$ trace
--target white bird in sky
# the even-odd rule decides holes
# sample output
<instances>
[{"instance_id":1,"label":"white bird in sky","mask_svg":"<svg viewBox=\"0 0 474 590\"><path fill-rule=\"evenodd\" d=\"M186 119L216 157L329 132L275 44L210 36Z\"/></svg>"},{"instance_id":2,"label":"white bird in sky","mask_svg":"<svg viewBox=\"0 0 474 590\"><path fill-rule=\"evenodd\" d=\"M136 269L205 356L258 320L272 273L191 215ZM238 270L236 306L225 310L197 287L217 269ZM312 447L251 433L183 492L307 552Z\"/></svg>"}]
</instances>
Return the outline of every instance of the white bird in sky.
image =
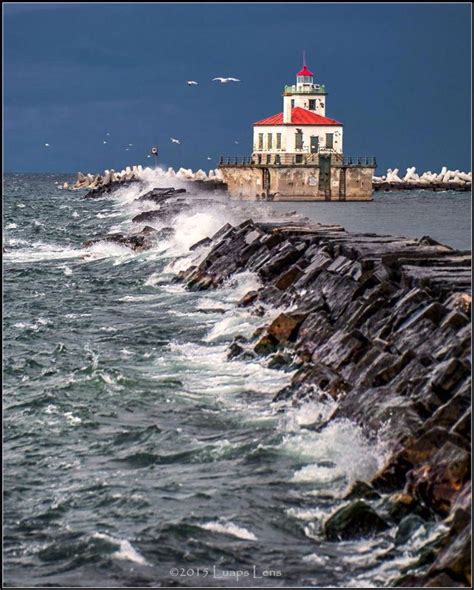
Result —
<instances>
[{"instance_id":1,"label":"white bird in sky","mask_svg":"<svg viewBox=\"0 0 474 590\"><path fill-rule=\"evenodd\" d=\"M130 143L129 145L128 143L129 147L133 147L133 144Z\"/></svg>"},{"instance_id":2,"label":"white bird in sky","mask_svg":"<svg viewBox=\"0 0 474 590\"><path fill-rule=\"evenodd\" d=\"M226 77L228 78L222 77L217 77L212 80L213 81L219 81L223 84L230 82L239 82L242 80L232 77Z\"/></svg>"},{"instance_id":3,"label":"white bird in sky","mask_svg":"<svg viewBox=\"0 0 474 590\"><path fill-rule=\"evenodd\" d=\"M50 144L49 143L45 143L44 146L46 147L50 147Z\"/></svg>"},{"instance_id":4,"label":"white bird in sky","mask_svg":"<svg viewBox=\"0 0 474 590\"><path fill-rule=\"evenodd\" d=\"M187 84L190 86L194 85L198 85L198 82L193 80L189 80L188 79Z\"/></svg>"},{"instance_id":5,"label":"white bird in sky","mask_svg":"<svg viewBox=\"0 0 474 590\"><path fill-rule=\"evenodd\" d=\"M212 160L212 158L208 156L207 159L208 160Z\"/></svg>"},{"instance_id":6,"label":"white bird in sky","mask_svg":"<svg viewBox=\"0 0 474 590\"><path fill-rule=\"evenodd\" d=\"M110 132L109 134L107 131L106 136L110 136Z\"/></svg>"},{"instance_id":7,"label":"white bird in sky","mask_svg":"<svg viewBox=\"0 0 474 590\"><path fill-rule=\"evenodd\" d=\"M107 140L106 142L104 139L103 144L107 144Z\"/></svg>"},{"instance_id":8,"label":"white bird in sky","mask_svg":"<svg viewBox=\"0 0 474 590\"><path fill-rule=\"evenodd\" d=\"M180 141L180 140L174 138L170 138L171 140L171 142L178 144L182 143Z\"/></svg>"},{"instance_id":9,"label":"white bird in sky","mask_svg":"<svg viewBox=\"0 0 474 590\"><path fill-rule=\"evenodd\" d=\"M239 141L235 140L234 142L235 144L239 144Z\"/></svg>"}]
</instances>

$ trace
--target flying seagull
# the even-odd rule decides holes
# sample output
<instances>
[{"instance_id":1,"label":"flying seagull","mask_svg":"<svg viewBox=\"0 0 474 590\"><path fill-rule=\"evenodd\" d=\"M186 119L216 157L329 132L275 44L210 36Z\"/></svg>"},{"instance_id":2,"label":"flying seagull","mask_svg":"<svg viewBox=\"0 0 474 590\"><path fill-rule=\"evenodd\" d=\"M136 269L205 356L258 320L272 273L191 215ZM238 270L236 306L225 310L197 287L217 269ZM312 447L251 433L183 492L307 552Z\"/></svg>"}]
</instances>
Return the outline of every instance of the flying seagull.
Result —
<instances>
[{"instance_id":1,"label":"flying seagull","mask_svg":"<svg viewBox=\"0 0 474 590\"><path fill-rule=\"evenodd\" d=\"M103 144L107 144L107 140L106 142L104 139Z\"/></svg>"},{"instance_id":2,"label":"flying seagull","mask_svg":"<svg viewBox=\"0 0 474 590\"><path fill-rule=\"evenodd\" d=\"M181 143L180 140L174 138L170 138L173 143L179 144Z\"/></svg>"},{"instance_id":3,"label":"flying seagull","mask_svg":"<svg viewBox=\"0 0 474 590\"><path fill-rule=\"evenodd\" d=\"M212 158L208 156L207 159L208 160L212 160Z\"/></svg>"},{"instance_id":4,"label":"flying seagull","mask_svg":"<svg viewBox=\"0 0 474 590\"><path fill-rule=\"evenodd\" d=\"M234 142L235 144L239 144L239 141L235 140Z\"/></svg>"},{"instance_id":5,"label":"flying seagull","mask_svg":"<svg viewBox=\"0 0 474 590\"><path fill-rule=\"evenodd\" d=\"M45 143L44 146L46 147L50 147L50 144L49 143Z\"/></svg>"},{"instance_id":6,"label":"flying seagull","mask_svg":"<svg viewBox=\"0 0 474 590\"><path fill-rule=\"evenodd\" d=\"M134 145L130 143L129 145L128 143L129 147L131 147Z\"/></svg>"},{"instance_id":7,"label":"flying seagull","mask_svg":"<svg viewBox=\"0 0 474 590\"><path fill-rule=\"evenodd\" d=\"M223 84L230 82L240 82L240 80L236 78L230 77L225 78L223 77L217 77L212 80L213 81L219 81Z\"/></svg>"},{"instance_id":8,"label":"flying seagull","mask_svg":"<svg viewBox=\"0 0 474 590\"><path fill-rule=\"evenodd\" d=\"M107 131L106 136L110 136L110 132L109 134Z\"/></svg>"},{"instance_id":9,"label":"flying seagull","mask_svg":"<svg viewBox=\"0 0 474 590\"><path fill-rule=\"evenodd\" d=\"M187 84L190 86L194 85L198 85L198 82L193 80L189 80L188 79Z\"/></svg>"}]
</instances>

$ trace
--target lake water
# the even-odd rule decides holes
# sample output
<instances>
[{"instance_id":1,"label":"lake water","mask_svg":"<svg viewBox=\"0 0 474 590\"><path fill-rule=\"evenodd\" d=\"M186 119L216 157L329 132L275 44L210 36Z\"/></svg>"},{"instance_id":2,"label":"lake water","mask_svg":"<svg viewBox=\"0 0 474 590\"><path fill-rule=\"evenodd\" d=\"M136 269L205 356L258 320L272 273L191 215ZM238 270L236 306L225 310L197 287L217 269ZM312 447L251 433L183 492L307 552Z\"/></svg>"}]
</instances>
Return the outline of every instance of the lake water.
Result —
<instances>
[{"instance_id":1,"label":"lake water","mask_svg":"<svg viewBox=\"0 0 474 590\"><path fill-rule=\"evenodd\" d=\"M191 292L175 281L176 273L205 256L205 250L189 252L189 246L220 228L227 220L235 224L247 218L268 219L294 208L318 221L340 223L351 229L431 236L461 248L468 248L469 198L464 194L393 194L376 196L375 203L339 204L238 204L221 199L216 207L196 206L173 220L177 235L140 254L104 241L84 250L82 243L93 236L132 229L131 217L153 204L135 201L141 192L137 185L118 190L111 198L83 200L80 193L57 190L55 183L66 179L56 175L8 175L5 182L4 229L4 577L8 586L266 586L379 587L387 584L417 557L417 549L434 531L421 527L404 546L395 546L393 529L373 539L341 543L328 542L321 533L325 519L342 504L343 495L355 480L368 478L383 465L385 454L383 432L368 441L356 425L340 419L317 433L306 426L333 407L311 403L298 408L270 403L275 393L289 381L292 374L271 369L262 361L227 361L227 347L237 334L249 335L279 312L267 307L264 318L234 307L239 298L259 285L258 277L246 272L237 276L219 291Z\"/></svg>"},{"instance_id":2,"label":"lake water","mask_svg":"<svg viewBox=\"0 0 474 590\"><path fill-rule=\"evenodd\" d=\"M373 202L327 202L273 203L274 210L285 212L294 210L317 222L326 223L338 223L344 226L347 230L359 232L372 232L411 237L419 237L428 235L440 242L462 250L471 250L471 193L450 191L439 192L425 191L401 191L399 192L375 192Z\"/></svg>"}]
</instances>

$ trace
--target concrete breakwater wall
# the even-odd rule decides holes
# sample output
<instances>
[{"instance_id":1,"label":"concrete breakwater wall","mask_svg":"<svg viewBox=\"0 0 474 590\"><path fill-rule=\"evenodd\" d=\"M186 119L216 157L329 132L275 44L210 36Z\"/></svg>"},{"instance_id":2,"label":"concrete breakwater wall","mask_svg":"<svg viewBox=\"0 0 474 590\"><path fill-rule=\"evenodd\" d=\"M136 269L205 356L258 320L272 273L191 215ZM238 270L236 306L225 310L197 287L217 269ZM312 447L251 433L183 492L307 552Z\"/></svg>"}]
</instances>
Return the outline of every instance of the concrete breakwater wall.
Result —
<instances>
[{"instance_id":1,"label":"concrete breakwater wall","mask_svg":"<svg viewBox=\"0 0 474 590\"><path fill-rule=\"evenodd\" d=\"M190 169L181 168L176 171L170 167L166 170L158 168L145 168L139 166L130 166L121 171L107 170L102 174L95 175L78 172L76 182L71 187L68 182L57 187L61 189L81 190L86 189L96 196L109 192L119 186L135 182L165 179L187 182L195 182L204 190L227 189L221 169L210 170L206 173L202 169L194 172ZM406 174L401 178L398 169L388 169L387 174L380 177L376 176L373 177L372 187L374 191L413 190L428 190L441 191L446 190L471 191L472 172L465 173L458 170L450 171L445 167L438 173L426 172L420 175L416 174L416 167L407 168ZM244 187L253 198L259 192L249 175L248 186ZM358 195L356 190L353 195L356 201ZM298 168L294 167L295 172L298 173Z\"/></svg>"},{"instance_id":2,"label":"concrete breakwater wall","mask_svg":"<svg viewBox=\"0 0 474 590\"><path fill-rule=\"evenodd\" d=\"M255 223L250 219L235 227L229 224L190 247L193 252L205 248L199 263L178 274L178 279L194 290L216 289L242 270L257 273L263 286L244 295L239 304L261 317L264 305L284 310L269 324L232 342L227 359L255 360L265 358L267 366L294 371L291 383L277 394L271 403L301 406L310 401L328 405L330 412L315 418L307 427L319 432L343 417L359 424L369 437L383 430L388 446L387 463L371 481L356 482L324 525L323 533L330 543L389 533L394 541L380 558L390 560L392 553L421 527L444 523L419 550L419 559L393 580L384 580L389 586L470 586L471 449L470 422L471 253L444 246L426 236L417 240L383 235L348 233L340 226L308 223ZM108 234L105 238L141 252L174 234L173 219L200 201L212 203L201 196L187 197L185 188L155 188L136 199L155 202L157 208L137 215L132 221L151 224L130 235ZM162 229L152 227L155 220Z\"/></svg>"},{"instance_id":3,"label":"concrete breakwater wall","mask_svg":"<svg viewBox=\"0 0 474 590\"><path fill-rule=\"evenodd\" d=\"M415 167L407 168L406 174L403 177L399 175L399 169L388 169L386 175L373 177L373 190L378 191L401 190L428 190L441 191L445 190L466 191L470 191L472 187L472 173L461 172L458 170L453 171L449 170L445 167L438 173L433 173L429 171L422 174L418 175Z\"/></svg>"},{"instance_id":4,"label":"concrete breakwater wall","mask_svg":"<svg viewBox=\"0 0 474 590\"><path fill-rule=\"evenodd\" d=\"M184 182L188 182L192 181L197 183L204 189L211 189L221 187L223 182L220 170L211 170L207 173L202 170L194 172L190 169L181 168L177 171L170 167L166 170L159 168L144 168L140 165L130 166L119 172L112 170L107 170L102 174L93 175L92 173L84 174L78 171L76 183L71 186L67 183L57 188L72 190L81 190L86 189L90 191L90 196L98 196L101 194L105 194L121 186L136 182L156 181L173 179Z\"/></svg>"},{"instance_id":5,"label":"concrete breakwater wall","mask_svg":"<svg viewBox=\"0 0 474 590\"><path fill-rule=\"evenodd\" d=\"M291 384L275 396L274 403L291 399L296 406L308 400L336 400L336 408L329 418L318 420L309 427L321 430L337 418L347 418L360 424L369 434L385 428L391 455L384 469L370 482L358 482L324 526L327 540L348 540L362 536L372 536L393 527L395 545L424 523L444 520L446 530L421 549L419 563L390 582L402 586L467 586L471 584L470 555L470 334L471 285L470 272L471 252L456 251L427 237L416 240L371 234L349 234L341 226L264 224L249 220L236 228L226 224L212 239L212 249L197 267L192 267L180 274L190 289L216 289L235 273L245 270L258 273L264 287L244 296L239 305L252 307L257 315L263 304L287 308L271 324L253 334L235 340L229 351L229 358L250 359L266 355L270 366L297 369Z\"/></svg>"}]
</instances>

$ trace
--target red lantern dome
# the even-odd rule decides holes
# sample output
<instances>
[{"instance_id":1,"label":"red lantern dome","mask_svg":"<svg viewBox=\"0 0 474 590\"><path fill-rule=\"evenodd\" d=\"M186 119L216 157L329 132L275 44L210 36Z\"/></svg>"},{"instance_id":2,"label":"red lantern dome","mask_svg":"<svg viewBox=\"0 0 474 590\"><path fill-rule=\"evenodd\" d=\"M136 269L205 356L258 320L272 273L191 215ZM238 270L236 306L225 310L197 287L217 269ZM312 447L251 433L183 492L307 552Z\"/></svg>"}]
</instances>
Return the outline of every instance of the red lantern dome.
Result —
<instances>
[{"instance_id":1,"label":"red lantern dome","mask_svg":"<svg viewBox=\"0 0 474 590\"><path fill-rule=\"evenodd\" d=\"M297 73L297 76L304 76L313 77L314 75L307 67L305 64L302 69Z\"/></svg>"}]
</instances>

